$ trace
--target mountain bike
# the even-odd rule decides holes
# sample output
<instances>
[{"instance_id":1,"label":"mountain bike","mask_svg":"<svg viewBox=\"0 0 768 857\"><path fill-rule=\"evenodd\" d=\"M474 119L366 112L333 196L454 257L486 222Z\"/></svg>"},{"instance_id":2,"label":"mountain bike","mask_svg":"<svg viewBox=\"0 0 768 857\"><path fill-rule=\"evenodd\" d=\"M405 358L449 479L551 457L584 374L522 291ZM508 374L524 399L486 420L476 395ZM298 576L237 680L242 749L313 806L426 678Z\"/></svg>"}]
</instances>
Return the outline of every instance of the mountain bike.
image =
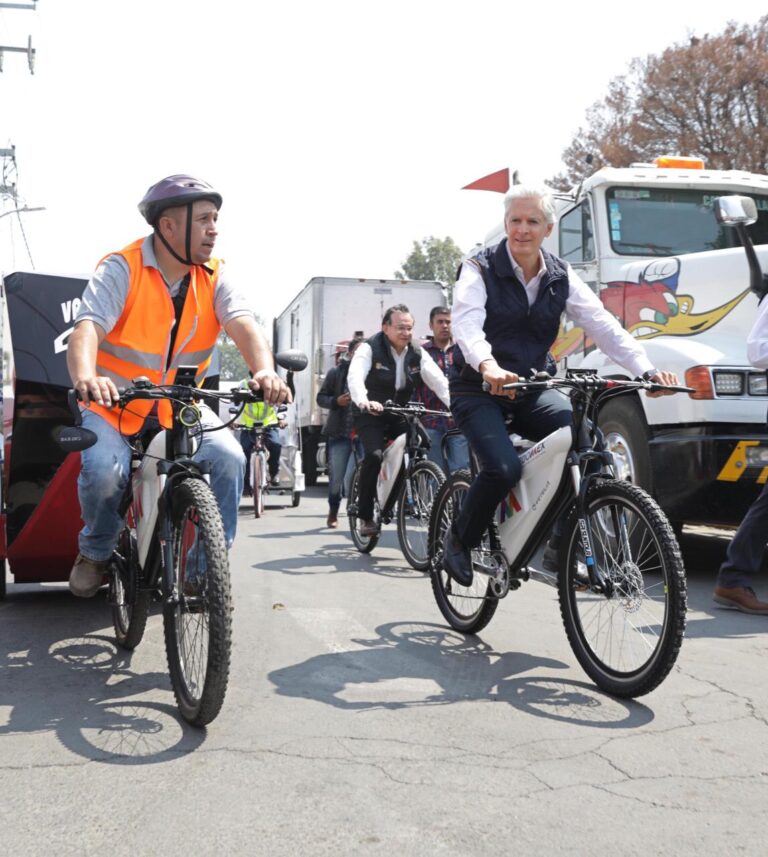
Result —
<instances>
[{"instance_id":1,"label":"mountain bike","mask_svg":"<svg viewBox=\"0 0 768 857\"><path fill-rule=\"evenodd\" d=\"M172 687L182 717L195 726L208 725L218 714L224 701L230 668L232 607L228 553L219 506L209 484L209 464L193 457L204 432L227 429L235 420L212 427L201 424L200 401L230 401L240 405L261 400L261 392L233 389L229 393L195 388L196 366L178 368L174 385L154 385L146 379L136 379L133 386L122 390L116 408L125 409L134 400L170 400L172 407L172 425L169 430L147 431L125 438L132 451L130 477L119 506L125 522L108 571L109 599L117 643L125 649L134 649L142 640L153 598L162 603L165 644ZM81 418L76 391L69 390L69 403L76 427L60 431L59 443L70 451L82 450L96 442L96 435L80 426Z\"/></svg>"},{"instance_id":2,"label":"mountain bike","mask_svg":"<svg viewBox=\"0 0 768 857\"><path fill-rule=\"evenodd\" d=\"M420 403L410 402L401 407L387 401L383 407L386 412L401 414L406 420L407 430L392 441L384 450L374 503L374 522L389 524L396 516L398 540L406 560L414 569L424 571L429 566L428 541L429 514L436 492L446 479L440 467L425 458L431 442L419 419L423 415L432 414L445 417L445 412L429 411ZM361 521L357 516L359 500L359 484L362 462L358 462L353 473L347 510L351 535L356 548L363 553L370 553L378 542L381 533L366 537L359 532Z\"/></svg>"},{"instance_id":3,"label":"mountain bike","mask_svg":"<svg viewBox=\"0 0 768 857\"><path fill-rule=\"evenodd\" d=\"M529 579L539 579L556 587L567 638L580 665L599 687L617 696L634 697L650 692L666 677L675 662L683 640L686 616L686 582L680 550L669 521L654 500L638 486L615 478L613 459L597 426L598 410L607 399L644 389L692 392L688 387L664 387L650 382L609 379L571 369L563 379L539 373L531 379L504 386L519 394L554 388L570 396L573 407L572 426L560 428L522 453L522 478L499 506L480 547L472 551L473 583L465 588L449 577L442 565L443 541L478 470L473 455L471 471L459 471L441 486L432 509L429 532L431 585L439 610L454 629L473 634L488 625L501 599ZM531 569L529 563L547 539L552 528L564 515L567 522L560 539L558 574Z\"/></svg>"}]
</instances>

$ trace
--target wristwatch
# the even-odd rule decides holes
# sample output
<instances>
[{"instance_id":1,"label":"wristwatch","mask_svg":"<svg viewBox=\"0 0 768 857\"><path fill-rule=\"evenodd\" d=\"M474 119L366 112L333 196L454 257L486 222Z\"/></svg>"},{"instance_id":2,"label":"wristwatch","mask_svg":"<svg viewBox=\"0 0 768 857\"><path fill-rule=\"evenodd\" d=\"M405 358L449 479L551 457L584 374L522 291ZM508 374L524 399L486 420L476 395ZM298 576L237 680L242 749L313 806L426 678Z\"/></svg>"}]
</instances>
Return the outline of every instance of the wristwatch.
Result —
<instances>
[{"instance_id":1,"label":"wristwatch","mask_svg":"<svg viewBox=\"0 0 768 857\"><path fill-rule=\"evenodd\" d=\"M653 368L653 369L647 371L642 374L641 378L643 381L650 382L655 375L660 374L658 369Z\"/></svg>"}]
</instances>

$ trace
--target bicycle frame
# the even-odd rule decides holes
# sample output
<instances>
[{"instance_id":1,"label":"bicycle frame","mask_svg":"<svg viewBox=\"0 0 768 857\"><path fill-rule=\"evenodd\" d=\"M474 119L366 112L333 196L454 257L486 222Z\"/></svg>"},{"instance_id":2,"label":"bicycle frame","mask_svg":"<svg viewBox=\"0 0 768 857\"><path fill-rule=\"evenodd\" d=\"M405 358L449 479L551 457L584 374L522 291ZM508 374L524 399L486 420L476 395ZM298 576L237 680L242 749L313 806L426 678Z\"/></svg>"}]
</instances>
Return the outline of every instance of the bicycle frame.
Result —
<instances>
[{"instance_id":1,"label":"bicycle frame","mask_svg":"<svg viewBox=\"0 0 768 857\"><path fill-rule=\"evenodd\" d=\"M568 509L575 506L590 585L594 590L610 594L611 585L593 562L593 544L591 528L585 512L585 500L589 487L594 480L615 479L613 456L606 447L600 429L588 416L589 407L599 408L599 396L588 400L581 396L572 397L573 409L572 426L558 429L522 453L520 457L523 466L521 479L497 508L495 520L504 561L513 579L526 580L531 577L556 586L556 576L545 571L529 571L528 565L551 531L554 524ZM565 385L554 379L548 382L535 380L508 386L524 391ZM624 521L613 521L626 556L631 556L631 551ZM628 391L637 387L657 388L647 382L612 382L626 387ZM497 577L499 568L477 569ZM599 390L605 379L597 379L592 389ZM473 476L477 475L474 455L471 460ZM569 373L567 378L578 377L577 373Z\"/></svg>"},{"instance_id":2,"label":"bicycle frame","mask_svg":"<svg viewBox=\"0 0 768 857\"><path fill-rule=\"evenodd\" d=\"M407 431L395 438L384 450L377 485L377 495L382 521L388 523L392 520L395 504L402 491L403 484L414 463L426 457L426 447L422 436L423 430L418 416L427 412L423 407L415 403L410 403L405 407L385 405L386 411L402 414L408 423Z\"/></svg>"}]
</instances>

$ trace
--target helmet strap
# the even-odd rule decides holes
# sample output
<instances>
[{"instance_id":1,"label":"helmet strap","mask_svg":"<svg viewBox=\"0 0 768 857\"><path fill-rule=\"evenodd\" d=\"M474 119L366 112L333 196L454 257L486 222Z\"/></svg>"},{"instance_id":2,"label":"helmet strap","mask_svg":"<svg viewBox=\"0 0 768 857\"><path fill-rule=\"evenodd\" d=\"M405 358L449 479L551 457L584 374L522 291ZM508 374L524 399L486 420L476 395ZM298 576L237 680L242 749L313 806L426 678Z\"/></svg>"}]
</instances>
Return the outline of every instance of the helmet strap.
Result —
<instances>
[{"instance_id":1,"label":"helmet strap","mask_svg":"<svg viewBox=\"0 0 768 857\"><path fill-rule=\"evenodd\" d=\"M171 255L178 261L185 265L195 265L191 258L191 241L192 211L193 205L191 202L186 205L187 213L185 243L186 259L179 255L171 246L156 226L155 232Z\"/></svg>"}]
</instances>

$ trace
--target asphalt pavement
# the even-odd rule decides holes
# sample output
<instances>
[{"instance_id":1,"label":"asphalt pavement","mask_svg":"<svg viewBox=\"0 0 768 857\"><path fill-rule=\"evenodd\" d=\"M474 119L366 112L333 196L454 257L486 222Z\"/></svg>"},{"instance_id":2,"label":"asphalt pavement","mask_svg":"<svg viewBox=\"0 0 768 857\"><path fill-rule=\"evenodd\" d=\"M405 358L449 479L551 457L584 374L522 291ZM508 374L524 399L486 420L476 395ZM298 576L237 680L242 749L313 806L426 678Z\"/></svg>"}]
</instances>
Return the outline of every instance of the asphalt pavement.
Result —
<instances>
[{"instance_id":1,"label":"asphalt pavement","mask_svg":"<svg viewBox=\"0 0 768 857\"><path fill-rule=\"evenodd\" d=\"M167 673L160 615L152 614L144 642L132 654L116 649L104 596L78 602L61 584L13 586L0 606L0 830L3 854L214 855L593 855L764 855L768 766L768 687L764 678L768 619L717 609L711 600L712 582L727 541L719 532L687 534L684 543L689 579L688 632L676 667L659 689L635 701L613 699L593 687L568 648L554 589L531 581L505 599L489 626L476 637L463 637L446 626L434 602L428 577L406 566L391 526L371 556L357 554L345 529L326 530L323 487L307 491L296 509L286 497L269 497L265 516L257 521L244 505L231 562L235 602L233 663L227 699L219 718L203 731L186 726L177 715Z\"/></svg>"}]
</instances>

